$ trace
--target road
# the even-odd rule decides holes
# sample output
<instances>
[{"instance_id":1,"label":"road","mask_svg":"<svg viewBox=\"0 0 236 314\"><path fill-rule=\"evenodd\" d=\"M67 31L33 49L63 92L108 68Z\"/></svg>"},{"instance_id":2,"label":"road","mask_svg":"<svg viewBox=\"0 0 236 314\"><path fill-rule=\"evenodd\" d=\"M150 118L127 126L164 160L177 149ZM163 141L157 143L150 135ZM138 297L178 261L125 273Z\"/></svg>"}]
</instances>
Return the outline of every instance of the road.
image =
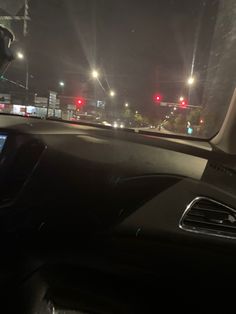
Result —
<instances>
[{"instance_id":1,"label":"road","mask_svg":"<svg viewBox=\"0 0 236 314\"><path fill-rule=\"evenodd\" d=\"M173 134L174 133L167 130L162 127L160 128L162 129L156 128L151 128L145 127L147 128L136 128L134 129L138 132L139 131L145 131L157 133Z\"/></svg>"}]
</instances>

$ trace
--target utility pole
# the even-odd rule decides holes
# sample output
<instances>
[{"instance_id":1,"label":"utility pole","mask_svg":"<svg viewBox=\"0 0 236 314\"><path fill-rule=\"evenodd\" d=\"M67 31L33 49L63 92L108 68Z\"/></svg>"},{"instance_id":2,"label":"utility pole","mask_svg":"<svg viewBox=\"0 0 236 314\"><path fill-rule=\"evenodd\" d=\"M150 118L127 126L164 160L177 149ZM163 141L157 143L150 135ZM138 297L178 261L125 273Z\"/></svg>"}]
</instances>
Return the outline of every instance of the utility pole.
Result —
<instances>
[{"instance_id":1,"label":"utility pole","mask_svg":"<svg viewBox=\"0 0 236 314\"><path fill-rule=\"evenodd\" d=\"M30 20L29 15L29 0L25 0L24 16L23 29L23 34L26 38L26 36L28 32L28 20Z\"/></svg>"},{"instance_id":2,"label":"utility pole","mask_svg":"<svg viewBox=\"0 0 236 314\"><path fill-rule=\"evenodd\" d=\"M28 29L29 11L29 0L25 0L24 13L23 31L24 38L25 37L26 37L28 33ZM28 105L29 99L29 61L27 57L26 60L26 90L25 105Z\"/></svg>"}]
</instances>

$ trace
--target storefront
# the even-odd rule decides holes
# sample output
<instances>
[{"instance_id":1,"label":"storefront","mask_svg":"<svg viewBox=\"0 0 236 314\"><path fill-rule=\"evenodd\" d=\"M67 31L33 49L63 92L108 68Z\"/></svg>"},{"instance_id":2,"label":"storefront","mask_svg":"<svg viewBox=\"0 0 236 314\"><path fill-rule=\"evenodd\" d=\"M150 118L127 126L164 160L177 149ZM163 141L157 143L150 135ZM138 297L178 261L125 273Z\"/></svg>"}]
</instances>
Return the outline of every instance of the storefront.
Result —
<instances>
[{"instance_id":1,"label":"storefront","mask_svg":"<svg viewBox=\"0 0 236 314\"><path fill-rule=\"evenodd\" d=\"M19 105L15 105L15 103L12 108L12 112L11 112L12 114L25 116L26 114L26 106Z\"/></svg>"}]
</instances>

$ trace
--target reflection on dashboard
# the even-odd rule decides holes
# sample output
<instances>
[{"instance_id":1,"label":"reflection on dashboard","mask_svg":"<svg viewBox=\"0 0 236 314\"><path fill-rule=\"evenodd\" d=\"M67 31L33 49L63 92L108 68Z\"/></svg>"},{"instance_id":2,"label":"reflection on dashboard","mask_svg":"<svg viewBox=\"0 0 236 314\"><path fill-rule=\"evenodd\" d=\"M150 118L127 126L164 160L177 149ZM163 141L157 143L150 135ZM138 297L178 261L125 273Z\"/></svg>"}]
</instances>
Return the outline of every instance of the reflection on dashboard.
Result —
<instances>
[{"instance_id":1,"label":"reflection on dashboard","mask_svg":"<svg viewBox=\"0 0 236 314\"><path fill-rule=\"evenodd\" d=\"M40 305L37 312L39 314L88 314L92 312L90 311L79 310L71 309L67 309L63 307L59 307L54 305L53 302L44 300ZM99 313L103 313L101 312L99 311ZM98 313L97 311L96 313Z\"/></svg>"},{"instance_id":2,"label":"reflection on dashboard","mask_svg":"<svg viewBox=\"0 0 236 314\"><path fill-rule=\"evenodd\" d=\"M7 138L7 136L5 135L0 135L0 153L1 153Z\"/></svg>"}]
</instances>

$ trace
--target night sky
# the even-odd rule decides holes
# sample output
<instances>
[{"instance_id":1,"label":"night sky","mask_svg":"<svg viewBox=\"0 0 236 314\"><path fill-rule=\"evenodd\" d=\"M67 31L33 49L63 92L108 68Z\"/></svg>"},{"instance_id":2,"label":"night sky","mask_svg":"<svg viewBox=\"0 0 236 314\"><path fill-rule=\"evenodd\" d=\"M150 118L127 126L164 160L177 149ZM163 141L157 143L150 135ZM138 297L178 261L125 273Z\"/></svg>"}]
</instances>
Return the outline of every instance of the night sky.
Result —
<instances>
[{"instance_id":1,"label":"night sky","mask_svg":"<svg viewBox=\"0 0 236 314\"><path fill-rule=\"evenodd\" d=\"M101 81L105 89L113 88L117 93L117 101L121 102L126 101L140 108L151 105L153 94L157 92L163 94L163 100L170 101L175 101L179 95L186 92L186 79L190 73L194 48L197 44L195 72L201 82L204 78L204 68L207 64L212 33L214 28L214 13L216 9L217 1L165 0L148 0L144 1L130 0L64 0L31 0L30 5L31 22L29 24L29 36L25 39L20 35L22 27L19 23L15 27L18 41L14 45L15 50L20 48L28 54L31 78L30 88L39 94L45 94L50 89L57 90L60 79L66 82L65 93L69 95L77 95L89 89L93 83L89 76L91 69L95 67L99 69L103 77ZM22 80L23 65L19 61L15 61L8 74L9 78ZM103 92L99 87L101 97Z\"/></svg>"}]
</instances>

